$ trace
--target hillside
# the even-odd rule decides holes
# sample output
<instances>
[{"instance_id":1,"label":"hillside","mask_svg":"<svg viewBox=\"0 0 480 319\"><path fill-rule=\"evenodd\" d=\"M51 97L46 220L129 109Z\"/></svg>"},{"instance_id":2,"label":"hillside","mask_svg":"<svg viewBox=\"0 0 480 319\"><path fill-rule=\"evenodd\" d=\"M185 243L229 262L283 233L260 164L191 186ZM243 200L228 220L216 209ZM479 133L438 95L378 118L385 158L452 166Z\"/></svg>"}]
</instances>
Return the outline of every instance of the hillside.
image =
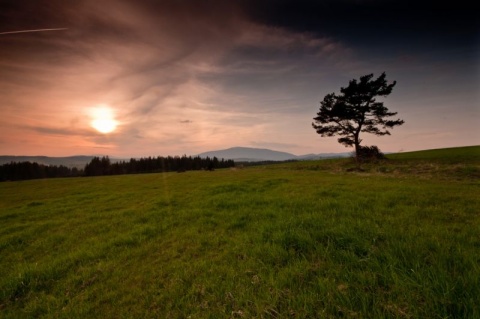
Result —
<instances>
[{"instance_id":1,"label":"hillside","mask_svg":"<svg viewBox=\"0 0 480 319\"><path fill-rule=\"evenodd\" d=\"M458 147L426 150L411 152L388 154L387 157L391 159L401 160L420 161L429 161L431 160L439 162L450 163L467 163L474 162L478 163L480 160L480 146L466 146L462 147Z\"/></svg>"},{"instance_id":2,"label":"hillside","mask_svg":"<svg viewBox=\"0 0 480 319\"><path fill-rule=\"evenodd\" d=\"M360 174L377 175L395 177L424 179L457 180L480 180L480 146L463 147L429 150L391 154L387 154L385 160L380 161L373 163L362 163L359 169L356 162L352 158L309 161L275 165L286 169L299 170L322 171L332 173L342 173L355 172Z\"/></svg>"}]
</instances>

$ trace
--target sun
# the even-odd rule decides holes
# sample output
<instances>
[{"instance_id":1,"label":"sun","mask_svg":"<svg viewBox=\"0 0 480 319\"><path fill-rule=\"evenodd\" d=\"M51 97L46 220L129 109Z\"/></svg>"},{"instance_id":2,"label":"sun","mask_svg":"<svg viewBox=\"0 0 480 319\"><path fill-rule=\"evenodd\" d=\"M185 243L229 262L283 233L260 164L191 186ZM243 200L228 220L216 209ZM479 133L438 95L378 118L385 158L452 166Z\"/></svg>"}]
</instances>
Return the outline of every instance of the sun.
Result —
<instances>
[{"instance_id":1,"label":"sun","mask_svg":"<svg viewBox=\"0 0 480 319\"><path fill-rule=\"evenodd\" d=\"M99 132L105 134L113 132L117 127L118 123L115 119L113 110L109 107L104 105L100 105L92 109L91 113L92 119L90 123L92 127L96 129Z\"/></svg>"}]
</instances>

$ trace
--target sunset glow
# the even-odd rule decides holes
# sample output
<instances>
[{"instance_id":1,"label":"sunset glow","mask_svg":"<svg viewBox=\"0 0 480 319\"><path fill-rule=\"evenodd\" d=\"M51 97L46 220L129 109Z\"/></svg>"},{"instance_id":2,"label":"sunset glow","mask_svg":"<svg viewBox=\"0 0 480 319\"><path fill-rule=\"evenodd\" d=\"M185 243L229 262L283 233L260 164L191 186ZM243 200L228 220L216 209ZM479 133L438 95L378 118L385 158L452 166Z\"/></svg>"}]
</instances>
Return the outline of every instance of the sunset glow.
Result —
<instances>
[{"instance_id":1,"label":"sunset glow","mask_svg":"<svg viewBox=\"0 0 480 319\"><path fill-rule=\"evenodd\" d=\"M113 132L117 128L118 122L115 120L113 111L109 107L105 106L100 106L92 109L92 116L93 118L91 122L91 126L101 133L107 134Z\"/></svg>"}]
</instances>

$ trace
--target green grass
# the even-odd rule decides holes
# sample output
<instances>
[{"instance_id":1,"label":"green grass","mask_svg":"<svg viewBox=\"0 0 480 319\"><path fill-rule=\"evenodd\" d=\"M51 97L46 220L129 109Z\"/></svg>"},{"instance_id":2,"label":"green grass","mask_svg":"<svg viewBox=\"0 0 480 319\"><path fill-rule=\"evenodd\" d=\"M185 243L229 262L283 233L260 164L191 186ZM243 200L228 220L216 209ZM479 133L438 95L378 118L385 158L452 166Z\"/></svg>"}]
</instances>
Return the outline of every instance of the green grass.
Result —
<instances>
[{"instance_id":1,"label":"green grass","mask_svg":"<svg viewBox=\"0 0 480 319\"><path fill-rule=\"evenodd\" d=\"M347 172L354 165L349 159L290 163L235 170L42 180L0 183L0 317L6 318L386 318L480 318L480 204L478 198L480 183L476 174L480 164L479 147L474 148L389 155L390 159L377 165L365 165L365 172Z\"/></svg>"},{"instance_id":2,"label":"green grass","mask_svg":"<svg viewBox=\"0 0 480 319\"><path fill-rule=\"evenodd\" d=\"M480 146L468 146L466 147L447 148L441 149L436 149L421 151L391 154L387 156L392 159L415 161L422 160L446 163L449 164L470 163L474 163L478 164L480 157Z\"/></svg>"}]
</instances>

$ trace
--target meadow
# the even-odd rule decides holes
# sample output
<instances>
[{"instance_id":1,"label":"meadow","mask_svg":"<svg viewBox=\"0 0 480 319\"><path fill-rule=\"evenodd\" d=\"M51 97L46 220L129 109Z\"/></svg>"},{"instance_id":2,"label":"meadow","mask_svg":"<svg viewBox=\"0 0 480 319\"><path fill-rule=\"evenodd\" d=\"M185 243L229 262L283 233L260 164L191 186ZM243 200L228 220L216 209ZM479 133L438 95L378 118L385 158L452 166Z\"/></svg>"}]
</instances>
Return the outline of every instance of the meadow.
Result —
<instances>
[{"instance_id":1,"label":"meadow","mask_svg":"<svg viewBox=\"0 0 480 319\"><path fill-rule=\"evenodd\" d=\"M355 164L349 159L298 162L214 171L52 179L0 183L0 317L9 318L480 318L480 147L470 147L388 155L389 159L381 163L364 165L362 171L354 170Z\"/></svg>"}]
</instances>

